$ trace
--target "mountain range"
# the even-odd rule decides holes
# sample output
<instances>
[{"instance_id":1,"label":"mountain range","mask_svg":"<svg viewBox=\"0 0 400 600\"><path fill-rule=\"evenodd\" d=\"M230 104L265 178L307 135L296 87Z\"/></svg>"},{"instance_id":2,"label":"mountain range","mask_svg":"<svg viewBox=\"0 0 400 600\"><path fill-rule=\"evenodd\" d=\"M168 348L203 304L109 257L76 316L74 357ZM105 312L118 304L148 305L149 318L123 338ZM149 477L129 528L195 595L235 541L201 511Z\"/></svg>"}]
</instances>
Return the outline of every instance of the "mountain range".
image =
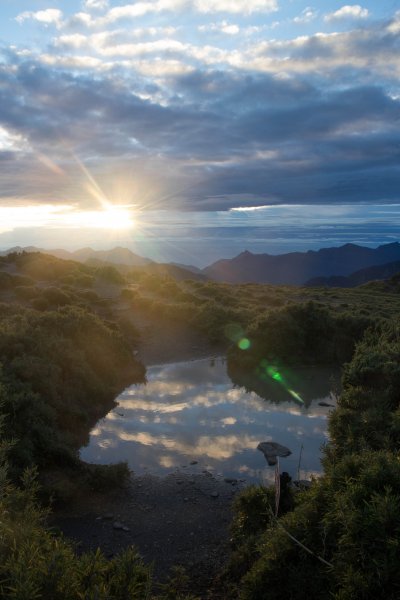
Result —
<instances>
[{"instance_id":1,"label":"mountain range","mask_svg":"<svg viewBox=\"0 0 400 600\"><path fill-rule=\"evenodd\" d=\"M304 284L309 287L337 287L350 288L365 284L371 281L386 280L399 273L400 273L400 261L393 261L395 262L386 263L382 265L378 265L357 271L348 276L342 276L320 277L312 278Z\"/></svg>"},{"instance_id":2,"label":"mountain range","mask_svg":"<svg viewBox=\"0 0 400 600\"><path fill-rule=\"evenodd\" d=\"M317 251L312 250L305 252L294 252L280 255L256 254L246 251L231 259L220 260L207 267L203 271L210 279L232 283L259 283L282 284L303 285L314 277L348 276L359 270L400 260L400 246L398 242L382 245L374 249L353 244L347 244L340 247L324 248Z\"/></svg>"},{"instance_id":3,"label":"mountain range","mask_svg":"<svg viewBox=\"0 0 400 600\"><path fill-rule=\"evenodd\" d=\"M219 260L202 270L189 265L158 263L138 255L125 248L120 247L104 251L85 248L72 252L60 249L50 250L33 247L15 247L0 253L2 255L12 252L44 252L62 258L91 264L102 263L112 264L127 268L146 268L158 274L167 274L178 279L190 278L205 279L237 284L246 283L264 283L284 285L303 285L351 287L376 279L383 279L392 275L400 270L400 243L394 242L373 248L350 244L339 247L324 248L316 251L298 252L277 255L263 254L256 254L246 251L231 259Z\"/></svg>"}]
</instances>

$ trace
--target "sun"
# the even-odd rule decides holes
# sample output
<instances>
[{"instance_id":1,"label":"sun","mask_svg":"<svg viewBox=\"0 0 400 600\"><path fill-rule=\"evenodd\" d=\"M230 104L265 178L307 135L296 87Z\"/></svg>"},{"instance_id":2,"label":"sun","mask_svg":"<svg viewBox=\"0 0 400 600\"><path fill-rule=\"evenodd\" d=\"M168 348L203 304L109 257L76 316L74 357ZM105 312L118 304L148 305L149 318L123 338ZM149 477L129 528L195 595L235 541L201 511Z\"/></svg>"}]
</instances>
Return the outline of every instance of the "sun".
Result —
<instances>
[{"instance_id":1,"label":"sun","mask_svg":"<svg viewBox=\"0 0 400 600\"><path fill-rule=\"evenodd\" d=\"M123 207L117 206L111 206L98 211L93 211L90 216L91 224L90 226L96 228L116 230L128 229L132 228L134 224L131 211Z\"/></svg>"},{"instance_id":2,"label":"sun","mask_svg":"<svg viewBox=\"0 0 400 600\"><path fill-rule=\"evenodd\" d=\"M132 212L132 208L126 206L108 204L97 210L90 210L73 212L66 215L64 223L74 227L86 229L121 230L125 230L132 229L135 225Z\"/></svg>"}]
</instances>

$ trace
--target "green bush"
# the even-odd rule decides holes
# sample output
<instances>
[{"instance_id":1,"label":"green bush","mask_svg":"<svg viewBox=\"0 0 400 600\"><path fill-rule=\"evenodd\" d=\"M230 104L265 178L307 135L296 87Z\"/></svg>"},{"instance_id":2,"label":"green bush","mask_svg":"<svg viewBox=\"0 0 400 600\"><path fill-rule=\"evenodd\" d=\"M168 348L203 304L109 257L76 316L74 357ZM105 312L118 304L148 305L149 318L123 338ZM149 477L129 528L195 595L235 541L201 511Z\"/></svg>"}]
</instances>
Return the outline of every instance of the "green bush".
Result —
<instances>
[{"instance_id":1,"label":"green bush","mask_svg":"<svg viewBox=\"0 0 400 600\"><path fill-rule=\"evenodd\" d=\"M107 560L99 550L95 552L78 556L70 543L46 530L43 525L47 513L40 508L37 501L37 487L33 471L26 471L23 477L21 489L6 484L3 479L0 500L0 597L5 600L32 600L36 598L43 600L80 600L84 599L113 600L151 600L151 570L145 565L135 549L130 548L112 560Z\"/></svg>"},{"instance_id":2,"label":"green bush","mask_svg":"<svg viewBox=\"0 0 400 600\"><path fill-rule=\"evenodd\" d=\"M125 279L119 272L116 268L111 265L102 266L97 268L95 273L97 277L108 283L114 284L121 285L125 283Z\"/></svg>"},{"instance_id":3,"label":"green bush","mask_svg":"<svg viewBox=\"0 0 400 600\"><path fill-rule=\"evenodd\" d=\"M394 322L367 332L363 341L358 344L352 361L346 366L343 381L344 388L336 411L330 414L330 441L325 450L324 465L325 473L309 490L295 495L295 508L274 521L263 523L261 531L254 516L259 512L261 521L264 510L253 501L262 498L261 492L252 492L253 502L248 502L248 496L236 501L236 520L251 524L244 536L234 536L239 542L233 555L236 574L240 572L239 595L242 600L293 598L298 599L330 597L337 600L397 599L400 595L399 551L400 547L400 473L398 449L400 445L399 373L400 353L400 323Z\"/></svg>"},{"instance_id":4,"label":"green bush","mask_svg":"<svg viewBox=\"0 0 400 600\"><path fill-rule=\"evenodd\" d=\"M13 451L13 459L18 467L34 463L42 465L52 460L57 462L74 459L76 448L80 446L91 424L113 406L113 398L120 388L133 381L143 381L145 369L133 358L131 349L115 323L108 324L98 317L82 309L67 306L55 311L41 313L26 309L0 310L0 360L3 364L3 372L0 376L0 382L3 387L4 404L3 411L7 416L7 430L19 439Z\"/></svg>"}]
</instances>

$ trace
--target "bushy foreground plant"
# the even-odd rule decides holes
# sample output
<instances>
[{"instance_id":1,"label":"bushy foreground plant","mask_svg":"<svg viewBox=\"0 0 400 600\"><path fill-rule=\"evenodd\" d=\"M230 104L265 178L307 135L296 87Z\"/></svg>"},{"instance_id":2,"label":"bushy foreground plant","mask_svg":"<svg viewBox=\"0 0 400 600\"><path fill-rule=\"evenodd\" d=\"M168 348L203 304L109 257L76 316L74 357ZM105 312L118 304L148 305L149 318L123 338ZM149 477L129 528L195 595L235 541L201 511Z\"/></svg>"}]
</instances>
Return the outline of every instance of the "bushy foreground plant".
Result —
<instances>
[{"instance_id":1,"label":"bushy foreground plant","mask_svg":"<svg viewBox=\"0 0 400 600\"><path fill-rule=\"evenodd\" d=\"M270 510L270 520L266 522L264 504L259 505L261 492L252 492L253 502L241 501L235 522L257 523L257 514L263 526L260 531L256 526L234 552L235 570L240 574L239 595L242 600L333 598L337 600L394 600L400 597L400 462L398 430L399 394L400 324L395 322L367 335L364 341L358 345L353 359L346 369L344 380L344 390L330 424L331 439L324 458L325 473L310 489L295 496L295 509L275 520Z\"/></svg>"},{"instance_id":2,"label":"bushy foreground plant","mask_svg":"<svg viewBox=\"0 0 400 600\"><path fill-rule=\"evenodd\" d=\"M11 466L18 469L32 464L43 465L52 462L69 462L74 459L74 455L89 427L106 409L111 407L115 393L126 383L143 380L145 370L133 357L130 347L115 325L107 323L92 313L78 307L64 307L59 310L41 313L32 310L2 305L0 309L0 393L3 403L7 432L18 440L12 451Z\"/></svg>"},{"instance_id":3,"label":"bushy foreground plant","mask_svg":"<svg viewBox=\"0 0 400 600\"><path fill-rule=\"evenodd\" d=\"M3 463L0 491L0 597L5 599L32 600L79 600L83 599L104 600L145 600L151 598L151 570L145 565L135 549L131 548L112 560L107 560L99 550L95 552L78 556L70 543L45 529L44 525L47 514L38 504L35 470L26 470L19 488L9 484L5 478L5 472Z\"/></svg>"}]
</instances>

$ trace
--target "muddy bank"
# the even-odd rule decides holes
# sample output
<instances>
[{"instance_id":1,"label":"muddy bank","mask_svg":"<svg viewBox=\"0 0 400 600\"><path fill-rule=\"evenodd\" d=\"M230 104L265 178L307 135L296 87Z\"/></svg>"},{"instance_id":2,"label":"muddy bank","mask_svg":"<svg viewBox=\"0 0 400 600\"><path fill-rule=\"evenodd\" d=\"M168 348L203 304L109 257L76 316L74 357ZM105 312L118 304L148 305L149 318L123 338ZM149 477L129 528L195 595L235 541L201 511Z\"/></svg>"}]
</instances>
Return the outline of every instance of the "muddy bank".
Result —
<instances>
[{"instance_id":1,"label":"muddy bank","mask_svg":"<svg viewBox=\"0 0 400 600\"><path fill-rule=\"evenodd\" d=\"M213 582L225 561L229 551L229 530L232 500L244 484L239 481L226 481L207 472L194 475L177 470L163 479L149 475L133 476L125 488L105 494L95 494L77 499L69 508L55 514L50 524L58 528L68 537L75 541L79 552L101 549L109 558L133 544L147 562L154 564L154 574L157 581L164 581L173 565L182 565L190 576L191 586L201 598L207 598L207 591L213 587Z\"/></svg>"}]
</instances>

